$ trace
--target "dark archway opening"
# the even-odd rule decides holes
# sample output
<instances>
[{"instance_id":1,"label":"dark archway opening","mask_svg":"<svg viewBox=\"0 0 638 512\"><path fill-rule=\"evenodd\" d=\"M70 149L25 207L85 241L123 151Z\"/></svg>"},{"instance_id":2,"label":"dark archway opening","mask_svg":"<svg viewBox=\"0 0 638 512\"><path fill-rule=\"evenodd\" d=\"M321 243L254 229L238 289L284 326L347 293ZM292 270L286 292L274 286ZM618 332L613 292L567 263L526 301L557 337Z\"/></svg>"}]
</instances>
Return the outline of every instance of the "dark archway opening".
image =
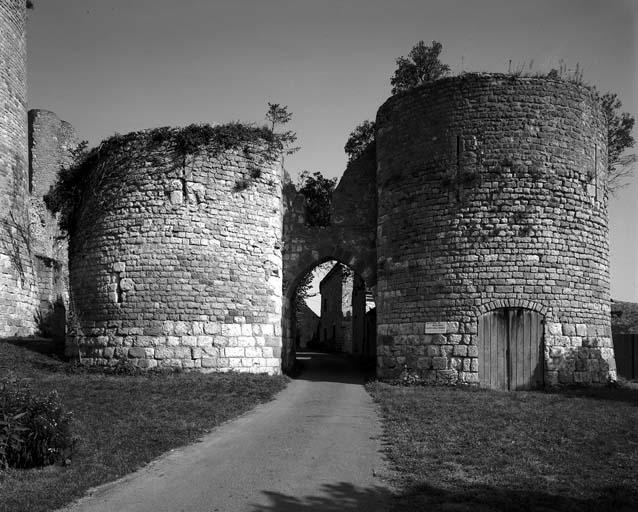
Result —
<instances>
[{"instance_id":1,"label":"dark archway opening","mask_svg":"<svg viewBox=\"0 0 638 512\"><path fill-rule=\"evenodd\" d=\"M372 291L366 284L362 276L349 266L332 259L317 264L302 274L291 288L289 300L290 352L289 367L295 368L292 373L311 380L319 374L321 379L343 377L347 374L373 375L376 359L376 309ZM349 375L346 380L351 380Z\"/></svg>"}]
</instances>

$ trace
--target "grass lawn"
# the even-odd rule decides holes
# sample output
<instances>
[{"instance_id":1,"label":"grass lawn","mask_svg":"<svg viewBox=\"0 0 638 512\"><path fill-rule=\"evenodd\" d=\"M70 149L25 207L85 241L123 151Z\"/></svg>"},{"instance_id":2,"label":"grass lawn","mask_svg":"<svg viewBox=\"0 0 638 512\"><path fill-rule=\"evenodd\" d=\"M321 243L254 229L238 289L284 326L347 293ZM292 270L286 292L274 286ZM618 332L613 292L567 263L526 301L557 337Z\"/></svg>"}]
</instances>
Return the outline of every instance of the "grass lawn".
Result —
<instances>
[{"instance_id":1,"label":"grass lawn","mask_svg":"<svg viewBox=\"0 0 638 512\"><path fill-rule=\"evenodd\" d=\"M50 344L42 342L24 342L15 344L0 340L0 376L10 371L17 376L30 379L33 388L45 391L56 389L65 405L74 415L73 432L78 438L70 466L55 465L41 469L0 471L0 512L27 511L32 512L52 510L82 495L88 488L113 480L138 468L164 452L192 441L221 423L246 411L258 404L269 400L286 385L286 378L261 375L179 373L159 375L108 375L73 368L50 353Z\"/></svg>"},{"instance_id":2,"label":"grass lawn","mask_svg":"<svg viewBox=\"0 0 638 512\"><path fill-rule=\"evenodd\" d=\"M374 382L367 385L368 390L380 405L383 414L386 452L394 473L394 483L399 490L393 510L408 511L579 511L638 511L638 386L627 384L620 388L576 389L553 392L510 392L432 387L400 387Z\"/></svg>"}]
</instances>

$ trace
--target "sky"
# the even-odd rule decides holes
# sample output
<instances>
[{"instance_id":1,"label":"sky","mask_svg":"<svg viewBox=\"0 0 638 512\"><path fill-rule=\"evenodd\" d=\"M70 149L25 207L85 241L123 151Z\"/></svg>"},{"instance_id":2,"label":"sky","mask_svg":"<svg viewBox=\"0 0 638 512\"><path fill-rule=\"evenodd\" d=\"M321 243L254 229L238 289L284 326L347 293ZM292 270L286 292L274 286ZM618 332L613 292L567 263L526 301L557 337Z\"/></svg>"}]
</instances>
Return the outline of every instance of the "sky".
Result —
<instances>
[{"instance_id":1,"label":"sky","mask_svg":"<svg viewBox=\"0 0 638 512\"><path fill-rule=\"evenodd\" d=\"M289 128L297 132L301 150L286 159L286 167L294 178L303 170L318 171L333 178L342 175L347 160L343 147L351 130L363 120L375 118L377 108L390 96L390 80L398 56L406 55L418 41L443 43L442 59L455 74L464 71L506 72L510 61L515 66L533 64L533 71L548 71L562 60L572 69L578 63L584 70L584 80L602 91L615 91L623 103L623 109L638 117L638 0L117 0L34 0L35 9L28 14L28 107L48 109L75 126L81 138L94 145L110 135L159 126L240 121L263 124L268 102L287 105L293 116ZM610 202L610 224L612 299L638 301L638 176Z\"/></svg>"}]
</instances>

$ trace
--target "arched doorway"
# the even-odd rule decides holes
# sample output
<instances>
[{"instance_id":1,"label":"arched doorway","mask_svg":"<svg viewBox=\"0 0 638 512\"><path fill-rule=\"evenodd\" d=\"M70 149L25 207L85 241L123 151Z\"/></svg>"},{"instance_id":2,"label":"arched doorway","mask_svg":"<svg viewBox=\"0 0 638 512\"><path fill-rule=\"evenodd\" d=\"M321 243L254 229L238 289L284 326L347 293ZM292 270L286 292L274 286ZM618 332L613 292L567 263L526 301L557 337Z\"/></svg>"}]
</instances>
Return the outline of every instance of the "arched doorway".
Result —
<instances>
[{"instance_id":1,"label":"arched doorway","mask_svg":"<svg viewBox=\"0 0 638 512\"><path fill-rule=\"evenodd\" d=\"M539 313L530 309L518 308L498 308L480 315L478 329L479 369L479 382L482 387L504 390L522 390L539 388L544 385L543 328L544 317Z\"/></svg>"},{"instance_id":2,"label":"arched doorway","mask_svg":"<svg viewBox=\"0 0 638 512\"><path fill-rule=\"evenodd\" d=\"M284 334L287 334L282 357L285 369L289 370L293 366L297 353L301 351L317 351L352 356L354 360L365 363L373 368L376 358L376 316L373 292L359 273L350 266L336 259L328 259L303 271L288 288L285 298L287 304Z\"/></svg>"}]
</instances>

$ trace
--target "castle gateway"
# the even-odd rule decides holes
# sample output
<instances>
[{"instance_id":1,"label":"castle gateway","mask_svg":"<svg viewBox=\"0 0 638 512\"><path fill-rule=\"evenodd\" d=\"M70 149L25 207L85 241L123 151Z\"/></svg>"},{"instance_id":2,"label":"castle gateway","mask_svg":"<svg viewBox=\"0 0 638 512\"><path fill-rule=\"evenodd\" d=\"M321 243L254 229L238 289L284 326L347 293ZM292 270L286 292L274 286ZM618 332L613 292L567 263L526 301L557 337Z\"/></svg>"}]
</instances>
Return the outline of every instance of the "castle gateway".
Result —
<instances>
[{"instance_id":1,"label":"castle gateway","mask_svg":"<svg viewBox=\"0 0 638 512\"><path fill-rule=\"evenodd\" d=\"M0 94L7 107L0 129L0 180L2 229L0 236L0 334L5 337L36 332L36 314L56 294L72 309L67 330L67 349L87 365L114 365L123 360L144 368L163 366L276 373L291 367L294 358L292 298L300 278L317 264L334 259L351 267L375 295L377 326L377 375L383 378L405 374L426 382L476 384L504 390L578 382L601 383L616 377L610 322L606 125L595 94L585 86L558 79L474 73L448 78L391 97L377 112L376 144L349 164L335 192L330 227L307 226L302 199L284 182L280 159L257 133L237 145L222 148L204 143L176 160L179 131L153 130L122 136L117 144L106 144L86 174L92 192L77 209L69 242L69 257L55 245L56 223L41 207L42 181L50 180L49 166L65 163L73 131L49 112L26 114L25 1L12 0L1 3L3 69Z\"/></svg>"}]
</instances>

